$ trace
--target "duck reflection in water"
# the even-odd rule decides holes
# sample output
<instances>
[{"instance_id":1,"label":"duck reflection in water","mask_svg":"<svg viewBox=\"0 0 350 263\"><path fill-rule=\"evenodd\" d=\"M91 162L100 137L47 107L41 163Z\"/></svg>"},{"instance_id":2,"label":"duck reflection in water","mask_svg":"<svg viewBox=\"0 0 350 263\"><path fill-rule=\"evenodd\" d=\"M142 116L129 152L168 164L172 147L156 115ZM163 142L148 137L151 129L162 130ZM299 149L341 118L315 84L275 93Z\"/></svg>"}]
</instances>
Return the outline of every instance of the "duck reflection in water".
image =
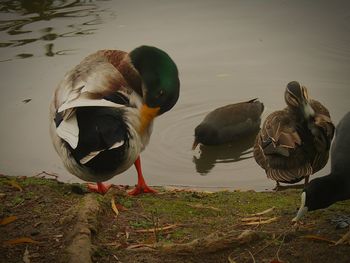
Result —
<instances>
[{"instance_id":1,"label":"duck reflection in water","mask_svg":"<svg viewBox=\"0 0 350 263\"><path fill-rule=\"evenodd\" d=\"M200 144L200 153L199 157L193 155L193 161L196 167L197 172L202 175L206 175L214 168L216 164L221 163L231 163L241 161L247 159L253 158L252 149L256 136L259 130L253 132L243 136L237 137L237 139L229 143L218 145L206 145Z\"/></svg>"}]
</instances>

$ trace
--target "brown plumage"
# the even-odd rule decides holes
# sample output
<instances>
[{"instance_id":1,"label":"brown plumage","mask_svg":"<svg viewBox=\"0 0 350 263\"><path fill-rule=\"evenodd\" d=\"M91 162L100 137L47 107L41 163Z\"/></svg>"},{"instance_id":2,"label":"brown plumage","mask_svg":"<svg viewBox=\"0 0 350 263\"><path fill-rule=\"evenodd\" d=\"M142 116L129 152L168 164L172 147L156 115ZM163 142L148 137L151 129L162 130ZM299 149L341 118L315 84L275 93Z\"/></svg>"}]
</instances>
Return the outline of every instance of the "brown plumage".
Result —
<instances>
[{"instance_id":1,"label":"brown plumage","mask_svg":"<svg viewBox=\"0 0 350 263\"><path fill-rule=\"evenodd\" d=\"M331 120L328 110L318 101L309 99L307 89L296 82L290 82L287 86L285 93L285 98L287 105L285 109L273 112L266 119L263 124L262 128L256 138L254 149L254 157L257 163L266 171L267 177L277 182L288 183L295 183L305 178L307 184L309 176L323 168L328 161L330 144L334 134L334 126Z\"/></svg>"}]
</instances>

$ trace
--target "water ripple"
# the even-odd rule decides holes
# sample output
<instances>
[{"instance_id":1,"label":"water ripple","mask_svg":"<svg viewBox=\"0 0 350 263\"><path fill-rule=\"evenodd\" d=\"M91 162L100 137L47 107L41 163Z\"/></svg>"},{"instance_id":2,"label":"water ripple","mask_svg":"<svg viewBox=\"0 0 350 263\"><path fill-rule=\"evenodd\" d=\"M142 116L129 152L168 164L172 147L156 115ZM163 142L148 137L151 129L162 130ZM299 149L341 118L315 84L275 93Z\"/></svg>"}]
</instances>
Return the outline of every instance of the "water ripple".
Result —
<instances>
[{"instance_id":1,"label":"water ripple","mask_svg":"<svg viewBox=\"0 0 350 263\"><path fill-rule=\"evenodd\" d=\"M73 50L61 50L53 46L59 38L80 37L93 34L97 30L97 26L102 24L106 18L115 18L112 12L101 7L100 6L103 1L81 1L63 0L59 1L37 0L33 1L19 0L15 1L9 0L0 2L0 35L2 40L0 44L0 48L10 47L14 48L26 46L33 43L40 43L45 42L44 47L46 56L53 56L66 54ZM26 50L21 49L16 56L18 58L29 58L34 55ZM6 62L9 58L1 59Z\"/></svg>"}]
</instances>

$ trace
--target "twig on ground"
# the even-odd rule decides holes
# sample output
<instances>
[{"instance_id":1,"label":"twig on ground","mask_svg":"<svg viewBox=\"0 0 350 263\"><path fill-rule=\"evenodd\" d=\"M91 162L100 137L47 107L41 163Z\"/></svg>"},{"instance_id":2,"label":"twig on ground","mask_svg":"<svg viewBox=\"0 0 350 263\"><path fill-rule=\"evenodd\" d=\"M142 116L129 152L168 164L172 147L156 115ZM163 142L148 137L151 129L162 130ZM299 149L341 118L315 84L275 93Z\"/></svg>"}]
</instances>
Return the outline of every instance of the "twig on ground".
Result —
<instances>
[{"instance_id":1,"label":"twig on ground","mask_svg":"<svg viewBox=\"0 0 350 263\"><path fill-rule=\"evenodd\" d=\"M284 241L286 234L284 234L282 240L282 241L276 253L276 256L279 262L281 261L279 257L279 253L281 248L284 243Z\"/></svg>"},{"instance_id":2,"label":"twig on ground","mask_svg":"<svg viewBox=\"0 0 350 263\"><path fill-rule=\"evenodd\" d=\"M277 221L278 217L274 217L269 219L256 221L252 222L246 222L242 224L244 225L256 225L267 224Z\"/></svg>"},{"instance_id":3,"label":"twig on ground","mask_svg":"<svg viewBox=\"0 0 350 263\"><path fill-rule=\"evenodd\" d=\"M135 230L135 232L140 233L154 233L156 230L156 232L168 230L173 229L182 225L177 224L171 224L173 225L169 225L164 227L155 226L154 228L147 229L143 229Z\"/></svg>"},{"instance_id":4,"label":"twig on ground","mask_svg":"<svg viewBox=\"0 0 350 263\"><path fill-rule=\"evenodd\" d=\"M275 208L276 207L271 207L271 208L264 210L264 211L253 214L248 215L249 217L256 216L260 216L268 213L273 211Z\"/></svg>"},{"instance_id":5,"label":"twig on ground","mask_svg":"<svg viewBox=\"0 0 350 263\"><path fill-rule=\"evenodd\" d=\"M251 257L253 261L253 263L255 263L256 262L253 254L247 249L247 250Z\"/></svg>"},{"instance_id":6,"label":"twig on ground","mask_svg":"<svg viewBox=\"0 0 350 263\"><path fill-rule=\"evenodd\" d=\"M45 175L50 176L55 178L55 180L57 180L59 176L57 174L51 173L44 171L41 172L36 174L32 177L36 177L45 178ZM42 175L44 176L41 176Z\"/></svg>"},{"instance_id":7,"label":"twig on ground","mask_svg":"<svg viewBox=\"0 0 350 263\"><path fill-rule=\"evenodd\" d=\"M127 249L135 250L140 251L152 251L156 250L163 253L172 254L183 254L181 255L200 253L210 253L225 249L234 246L238 246L256 241L260 238L262 233L250 230L246 230L242 231L231 231L227 233L220 233L216 232L206 236L202 238L199 238L187 243L177 244L172 243L172 244L157 243L153 245L146 244L146 245L141 244L129 246Z\"/></svg>"},{"instance_id":8,"label":"twig on ground","mask_svg":"<svg viewBox=\"0 0 350 263\"><path fill-rule=\"evenodd\" d=\"M189 206L194 208L203 209L208 209L216 211L221 211L221 209L211 206L207 206L200 204L186 204Z\"/></svg>"}]
</instances>

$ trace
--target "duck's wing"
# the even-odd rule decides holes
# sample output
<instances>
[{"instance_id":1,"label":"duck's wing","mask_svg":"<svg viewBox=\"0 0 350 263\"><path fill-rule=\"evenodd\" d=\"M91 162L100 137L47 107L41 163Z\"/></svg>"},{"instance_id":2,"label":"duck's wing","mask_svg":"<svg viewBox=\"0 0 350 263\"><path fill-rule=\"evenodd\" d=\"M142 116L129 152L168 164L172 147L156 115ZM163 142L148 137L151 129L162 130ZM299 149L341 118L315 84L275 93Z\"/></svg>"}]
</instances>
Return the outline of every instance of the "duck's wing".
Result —
<instances>
[{"instance_id":1,"label":"duck's wing","mask_svg":"<svg viewBox=\"0 0 350 263\"><path fill-rule=\"evenodd\" d=\"M77 118L75 113L77 108L84 107L105 107L118 108L125 107L126 103L119 103L114 97L127 97L132 93L138 93L139 85L141 81L137 74L136 70L130 65L127 53L122 51L99 51L84 59L82 62L66 74L64 78L60 83L55 92L51 108L50 116L55 123L57 135L68 143L74 149L77 147L79 138L79 130ZM135 81L130 84L130 79L135 79L139 82L136 86ZM133 101L135 108L137 102L140 103L141 97L139 101Z\"/></svg>"},{"instance_id":2,"label":"duck's wing","mask_svg":"<svg viewBox=\"0 0 350 263\"><path fill-rule=\"evenodd\" d=\"M130 85L130 79L137 79L141 82L137 72L128 62L128 56L126 52L120 51L99 51L84 59L80 64L67 73L57 88L54 97L54 104L55 108L58 112L62 112L72 108L90 106L104 106L113 107L113 104L104 98L116 92L131 93L135 89L139 95L140 82L134 85L134 82ZM133 78L129 76L134 74Z\"/></svg>"},{"instance_id":3,"label":"duck's wing","mask_svg":"<svg viewBox=\"0 0 350 263\"><path fill-rule=\"evenodd\" d=\"M311 100L310 104L315 111L315 116L313 120L309 124L309 128L313 136L314 140L314 145L317 151L313 160L312 165L315 173L324 167L328 161L329 155L329 151L332 140L334 136L335 127L331 120L329 112L321 103L315 100Z\"/></svg>"},{"instance_id":4,"label":"duck's wing","mask_svg":"<svg viewBox=\"0 0 350 263\"><path fill-rule=\"evenodd\" d=\"M260 145L263 150L263 155L281 155L286 157L290 156L290 152L297 148L297 147L301 145L301 139L295 127L294 119L291 119L287 110L283 110L274 112L267 117L265 121L259 134L260 140Z\"/></svg>"},{"instance_id":5,"label":"duck's wing","mask_svg":"<svg viewBox=\"0 0 350 263\"><path fill-rule=\"evenodd\" d=\"M313 121L311 124L311 131L312 133L315 137L315 145L318 150L322 151L328 151L330 147L334 134L335 130L335 126L332 122L329 112L325 106L324 106L319 102L315 100L311 100L310 104L315 111L315 116Z\"/></svg>"},{"instance_id":6,"label":"duck's wing","mask_svg":"<svg viewBox=\"0 0 350 263\"><path fill-rule=\"evenodd\" d=\"M312 168L310 164L305 161L300 153L300 147L302 144L301 138L295 126L295 122L287 109L274 112L267 117L256 139L254 146L254 157L256 161L266 172L268 177L274 180L287 183L293 183L301 180L304 176L312 174Z\"/></svg>"}]
</instances>

